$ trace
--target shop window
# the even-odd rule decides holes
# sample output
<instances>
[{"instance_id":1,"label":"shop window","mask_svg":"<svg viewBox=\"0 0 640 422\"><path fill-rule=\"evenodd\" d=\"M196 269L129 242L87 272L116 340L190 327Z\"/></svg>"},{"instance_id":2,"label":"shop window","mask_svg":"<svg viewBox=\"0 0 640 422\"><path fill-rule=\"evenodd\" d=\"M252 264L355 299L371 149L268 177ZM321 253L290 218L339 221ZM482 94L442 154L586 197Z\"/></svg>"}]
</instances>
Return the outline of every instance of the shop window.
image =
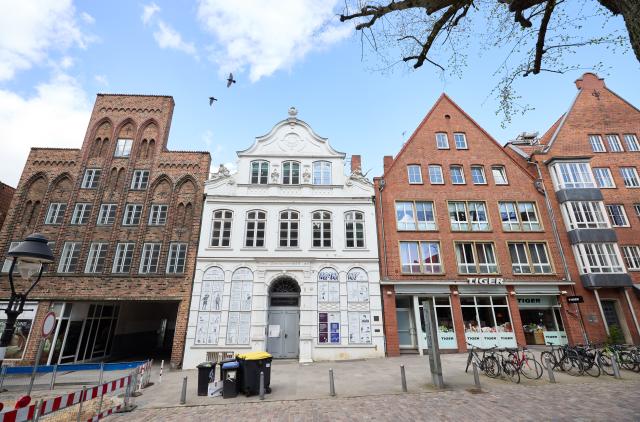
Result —
<instances>
[{"instance_id":1,"label":"shop window","mask_svg":"<svg viewBox=\"0 0 640 422\"><path fill-rule=\"evenodd\" d=\"M283 170L282 179L282 183L286 185L298 185L300 182L300 163L293 161L285 161L282 166Z\"/></svg>"},{"instance_id":2,"label":"shop window","mask_svg":"<svg viewBox=\"0 0 640 422\"><path fill-rule=\"evenodd\" d=\"M624 268L621 262L620 255L617 244L613 243L581 243L573 246L574 252L577 257L578 266L581 273L624 273Z\"/></svg>"},{"instance_id":3,"label":"shop window","mask_svg":"<svg viewBox=\"0 0 640 422\"><path fill-rule=\"evenodd\" d=\"M562 211L565 222L569 229L570 230L579 229L610 228L609 222L606 217L604 206L602 202L596 201L569 201L562 204Z\"/></svg>"},{"instance_id":4,"label":"shop window","mask_svg":"<svg viewBox=\"0 0 640 422\"><path fill-rule=\"evenodd\" d=\"M621 248L623 253L624 259L628 270L640 270L640 246L636 245L630 246L624 246Z\"/></svg>"},{"instance_id":5,"label":"shop window","mask_svg":"<svg viewBox=\"0 0 640 422\"><path fill-rule=\"evenodd\" d=\"M210 246L217 247L228 247L230 243L231 226L232 222L233 212L229 210L217 210L213 212L212 227L212 232Z\"/></svg>"},{"instance_id":6,"label":"shop window","mask_svg":"<svg viewBox=\"0 0 640 422\"><path fill-rule=\"evenodd\" d=\"M341 344L340 321L340 312L318 312L318 344Z\"/></svg>"},{"instance_id":7,"label":"shop window","mask_svg":"<svg viewBox=\"0 0 640 422\"><path fill-rule=\"evenodd\" d=\"M332 169L331 162L327 161L316 161L312 163L313 167L313 185L331 185L332 181L331 175Z\"/></svg>"},{"instance_id":8,"label":"shop window","mask_svg":"<svg viewBox=\"0 0 640 422\"><path fill-rule=\"evenodd\" d=\"M280 212L279 247L286 247L297 248L299 245L299 212L288 210Z\"/></svg>"},{"instance_id":9,"label":"shop window","mask_svg":"<svg viewBox=\"0 0 640 422\"><path fill-rule=\"evenodd\" d=\"M104 269L108 248L108 243L98 242L92 242L90 246L89 252L87 257L87 261L85 267L85 273L102 273Z\"/></svg>"},{"instance_id":10,"label":"shop window","mask_svg":"<svg viewBox=\"0 0 640 422\"><path fill-rule=\"evenodd\" d=\"M422 181L421 166L419 165L408 165L407 167L409 184L421 184L424 182Z\"/></svg>"},{"instance_id":11,"label":"shop window","mask_svg":"<svg viewBox=\"0 0 640 422\"><path fill-rule=\"evenodd\" d=\"M332 268L323 268L318 273L318 303L340 303L340 285L338 272Z\"/></svg>"},{"instance_id":12,"label":"shop window","mask_svg":"<svg viewBox=\"0 0 640 422\"><path fill-rule=\"evenodd\" d=\"M435 213L433 202L420 202L400 201L396 203L396 214L397 230L436 230Z\"/></svg>"},{"instance_id":13,"label":"shop window","mask_svg":"<svg viewBox=\"0 0 640 422\"><path fill-rule=\"evenodd\" d=\"M346 248L365 248L365 237L364 232L365 228L364 213L357 211L350 211L345 213L345 224Z\"/></svg>"},{"instance_id":14,"label":"shop window","mask_svg":"<svg viewBox=\"0 0 640 422\"><path fill-rule=\"evenodd\" d=\"M485 202L475 201L449 201L448 206L449 214L451 226L451 230L456 231L486 231L490 230L487 211Z\"/></svg>"},{"instance_id":15,"label":"shop window","mask_svg":"<svg viewBox=\"0 0 640 422\"><path fill-rule=\"evenodd\" d=\"M257 210L254 210L247 212L245 235L245 247L264 247L265 245L266 212Z\"/></svg>"},{"instance_id":16,"label":"shop window","mask_svg":"<svg viewBox=\"0 0 640 422\"><path fill-rule=\"evenodd\" d=\"M371 316L369 312L348 312L349 344L371 344Z\"/></svg>"},{"instance_id":17,"label":"shop window","mask_svg":"<svg viewBox=\"0 0 640 422\"><path fill-rule=\"evenodd\" d=\"M133 256L134 243L118 243L117 245L112 267L112 273L117 273L121 274L130 272L131 265Z\"/></svg>"},{"instance_id":18,"label":"shop window","mask_svg":"<svg viewBox=\"0 0 640 422\"><path fill-rule=\"evenodd\" d=\"M508 231L539 231L543 229L538 216L536 204L533 202L499 202L499 208L503 230Z\"/></svg>"},{"instance_id":19,"label":"shop window","mask_svg":"<svg viewBox=\"0 0 640 422\"><path fill-rule=\"evenodd\" d=\"M361 268L352 268L347 274L347 299L349 303L369 303L370 296L369 295L369 282L367 272Z\"/></svg>"},{"instance_id":20,"label":"shop window","mask_svg":"<svg viewBox=\"0 0 640 422\"><path fill-rule=\"evenodd\" d=\"M269 162L265 161L251 161L251 184L268 184Z\"/></svg>"},{"instance_id":21,"label":"shop window","mask_svg":"<svg viewBox=\"0 0 640 422\"><path fill-rule=\"evenodd\" d=\"M153 274L157 273L158 269L158 265L160 253L161 245L160 243L144 243L143 246L142 252L140 260L139 273L142 274Z\"/></svg>"},{"instance_id":22,"label":"shop window","mask_svg":"<svg viewBox=\"0 0 640 422\"><path fill-rule=\"evenodd\" d=\"M101 169L86 169L81 185L81 188L86 189L93 189L97 188L99 180L101 173Z\"/></svg>"},{"instance_id":23,"label":"shop window","mask_svg":"<svg viewBox=\"0 0 640 422\"><path fill-rule=\"evenodd\" d=\"M469 343L477 347L491 347L495 346L504 347L512 346L515 342L515 337L505 296L461 296L461 306L466 339Z\"/></svg>"},{"instance_id":24,"label":"shop window","mask_svg":"<svg viewBox=\"0 0 640 422\"><path fill-rule=\"evenodd\" d=\"M517 295L520 318L522 323L526 343L531 345L566 344L566 334L563 330L563 326L559 311L559 307L556 296L547 295L541 296Z\"/></svg>"},{"instance_id":25,"label":"shop window","mask_svg":"<svg viewBox=\"0 0 640 422\"><path fill-rule=\"evenodd\" d=\"M77 203L75 205L71 220L71 225L84 225L88 223L90 216L92 208L92 204L88 203Z\"/></svg>"},{"instance_id":26,"label":"shop window","mask_svg":"<svg viewBox=\"0 0 640 422\"><path fill-rule=\"evenodd\" d=\"M112 225L115 221L117 208L117 204L101 204L99 212L97 221L97 225Z\"/></svg>"},{"instance_id":27,"label":"shop window","mask_svg":"<svg viewBox=\"0 0 640 422\"><path fill-rule=\"evenodd\" d=\"M238 268L232 275L228 322L227 323L227 331L226 344L249 344L250 340L250 329L252 302L253 272L248 268Z\"/></svg>"},{"instance_id":28,"label":"shop window","mask_svg":"<svg viewBox=\"0 0 640 422\"><path fill-rule=\"evenodd\" d=\"M91 304L86 318L78 352L78 361L90 360L103 358L109 355L118 318L119 308L117 305L105 304Z\"/></svg>"},{"instance_id":29,"label":"shop window","mask_svg":"<svg viewBox=\"0 0 640 422\"><path fill-rule=\"evenodd\" d=\"M312 247L317 248L324 248L322 247L330 248L332 244L332 214L328 211L314 211L312 214Z\"/></svg>"},{"instance_id":30,"label":"shop window","mask_svg":"<svg viewBox=\"0 0 640 422\"><path fill-rule=\"evenodd\" d=\"M171 243L169 248L166 271L169 274L180 274L184 273L185 269L187 249L187 243Z\"/></svg>"},{"instance_id":31,"label":"shop window","mask_svg":"<svg viewBox=\"0 0 640 422\"><path fill-rule=\"evenodd\" d=\"M45 224L50 225L58 225L63 223L64 215L66 210L67 204L63 203L50 203L47 214L45 220Z\"/></svg>"},{"instance_id":32,"label":"shop window","mask_svg":"<svg viewBox=\"0 0 640 422\"><path fill-rule=\"evenodd\" d=\"M420 241L413 241L411 242L400 242L401 268L403 273L413 273L438 274L443 272L440 250L440 246L439 242Z\"/></svg>"},{"instance_id":33,"label":"shop window","mask_svg":"<svg viewBox=\"0 0 640 422\"><path fill-rule=\"evenodd\" d=\"M11 344L6 349L4 360L20 360L24 358L24 354L26 350L29 337L33 326L33 322L38 306L38 302L26 302L24 308L24 312L20 314L15 323L14 334L11 340ZM0 314L0 332L4 332L6 321L6 314L2 311ZM6 309L8 305L8 301L0 302L0 308Z\"/></svg>"},{"instance_id":34,"label":"shop window","mask_svg":"<svg viewBox=\"0 0 640 422\"><path fill-rule=\"evenodd\" d=\"M219 332L224 285L224 273L222 269L218 267L211 267L206 270L203 275L201 288L195 339L195 344L218 344Z\"/></svg>"},{"instance_id":35,"label":"shop window","mask_svg":"<svg viewBox=\"0 0 640 422\"><path fill-rule=\"evenodd\" d=\"M594 177L597 187L602 189L609 188L615 188L616 186L612 176L611 169L604 167L600 168L593 168L593 173Z\"/></svg>"},{"instance_id":36,"label":"shop window","mask_svg":"<svg viewBox=\"0 0 640 422\"><path fill-rule=\"evenodd\" d=\"M76 271L78 265L80 253L81 246L81 242L65 242L63 248L60 259L58 267L58 273L72 273Z\"/></svg>"},{"instance_id":37,"label":"shop window","mask_svg":"<svg viewBox=\"0 0 640 422\"><path fill-rule=\"evenodd\" d=\"M498 273L498 267L493 243L485 242L457 242L455 247L458 270L459 274L493 274Z\"/></svg>"}]
</instances>

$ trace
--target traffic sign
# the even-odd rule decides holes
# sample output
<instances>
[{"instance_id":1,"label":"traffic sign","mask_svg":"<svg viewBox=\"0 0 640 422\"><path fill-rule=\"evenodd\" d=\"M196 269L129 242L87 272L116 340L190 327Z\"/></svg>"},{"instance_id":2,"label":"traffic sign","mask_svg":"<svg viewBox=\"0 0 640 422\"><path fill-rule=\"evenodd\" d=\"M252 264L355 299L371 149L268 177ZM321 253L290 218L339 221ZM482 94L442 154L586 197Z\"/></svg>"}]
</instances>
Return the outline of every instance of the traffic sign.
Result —
<instances>
[{"instance_id":1,"label":"traffic sign","mask_svg":"<svg viewBox=\"0 0 640 422\"><path fill-rule=\"evenodd\" d=\"M567 302L570 303L583 303L584 301L584 300L583 296L577 295L575 296L567 296Z\"/></svg>"},{"instance_id":2,"label":"traffic sign","mask_svg":"<svg viewBox=\"0 0 640 422\"><path fill-rule=\"evenodd\" d=\"M42 337L44 338L49 336L53 331L55 327L56 323L56 316L54 312L49 312L45 317L43 322L42 329Z\"/></svg>"}]
</instances>

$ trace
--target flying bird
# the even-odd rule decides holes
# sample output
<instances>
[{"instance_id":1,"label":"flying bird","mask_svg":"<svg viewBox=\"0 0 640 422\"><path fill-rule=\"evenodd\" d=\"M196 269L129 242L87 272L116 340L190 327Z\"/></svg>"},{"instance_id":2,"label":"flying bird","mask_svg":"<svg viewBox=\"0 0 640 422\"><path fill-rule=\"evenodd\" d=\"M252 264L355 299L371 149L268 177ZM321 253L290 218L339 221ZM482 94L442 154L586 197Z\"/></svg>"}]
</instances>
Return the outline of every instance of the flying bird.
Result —
<instances>
[{"instance_id":1,"label":"flying bird","mask_svg":"<svg viewBox=\"0 0 640 422\"><path fill-rule=\"evenodd\" d=\"M218 98L213 97L209 97L209 105L212 106L213 102L218 100L216 99Z\"/></svg>"},{"instance_id":2,"label":"flying bird","mask_svg":"<svg viewBox=\"0 0 640 422\"><path fill-rule=\"evenodd\" d=\"M231 86L234 83L236 83L236 80L233 79L233 75L234 74L230 73L228 78L227 81L227 88Z\"/></svg>"}]
</instances>

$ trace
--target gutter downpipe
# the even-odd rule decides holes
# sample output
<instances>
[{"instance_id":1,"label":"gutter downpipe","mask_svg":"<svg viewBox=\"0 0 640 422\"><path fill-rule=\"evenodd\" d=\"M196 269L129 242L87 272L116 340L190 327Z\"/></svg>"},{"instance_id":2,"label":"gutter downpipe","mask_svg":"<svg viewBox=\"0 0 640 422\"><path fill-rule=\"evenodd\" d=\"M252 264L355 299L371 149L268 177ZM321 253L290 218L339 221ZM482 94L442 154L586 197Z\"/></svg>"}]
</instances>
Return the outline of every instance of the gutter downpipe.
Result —
<instances>
[{"instance_id":1,"label":"gutter downpipe","mask_svg":"<svg viewBox=\"0 0 640 422\"><path fill-rule=\"evenodd\" d=\"M533 154L532 153L527 161L535 165L540 182L541 183L546 206L551 222L552 229L555 240L558 246L563 266L565 277L568 281L573 282L568 266L563 247L560 238L554 212L551 204L538 162L531 158ZM584 324L583 317L579 304L576 304L577 311L583 338L586 344L590 344ZM571 289L575 295L575 290L572 284Z\"/></svg>"},{"instance_id":2,"label":"gutter downpipe","mask_svg":"<svg viewBox=\"0 0 640 422\"><path fill-rule=\"evenodd\" d=\"M388 279L387 257L386 239L385 234L384 219L383 204L382 192L384 188L385 184L384 178L380 178L378 186L379 194L379 203L380 215L382 240L383 256L383 264L384 272L383 279L386 280ZM389 356L388 355L387 337L386 332L386 327L383 322L383 332L385 333L384 337L385 355ZM381 303L383 315L384 315L384 297L382 294L382 285L381 288Z\"/></svg>"}]
</instances>

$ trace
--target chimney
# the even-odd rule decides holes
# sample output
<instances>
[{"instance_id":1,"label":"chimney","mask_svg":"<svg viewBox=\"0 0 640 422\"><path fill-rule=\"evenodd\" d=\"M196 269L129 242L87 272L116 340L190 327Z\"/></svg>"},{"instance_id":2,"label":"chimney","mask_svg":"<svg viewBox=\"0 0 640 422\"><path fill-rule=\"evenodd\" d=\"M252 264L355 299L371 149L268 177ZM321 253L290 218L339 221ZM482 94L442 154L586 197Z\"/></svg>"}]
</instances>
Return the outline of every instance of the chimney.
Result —
<instances>
[{"instance_id":1,"label":"chimney","mask_svg":"<svg viewBox=\"0 0 640 422\"><path fill-rule=\"evenodd\" d=\"M384 173L386 173L393 163L393 156L384 156Z\"/></svg>"},{"instance_id":2,"label":"chimney","mask_svg":"<svg viewBox=\"0 0 640 422\"><path fill-rule=\"evenodd\" d=\"M603 89L605 86L604 82L604 78L599 78L595 73L588 72L574 82L579 90L586 89L584 90L593 89Z\"/></svg>"},{"instance_id":3,"label":"chimney","mask_svg":"<svg viewBox=\"0 0 640 422\"><path fill-rule=\"evenodd\" d=\"M352 173L355 171L360 171L361 173L361 156L359 155L352 155L351 160L351 171Z\"/></svg>"}]
</instances>

